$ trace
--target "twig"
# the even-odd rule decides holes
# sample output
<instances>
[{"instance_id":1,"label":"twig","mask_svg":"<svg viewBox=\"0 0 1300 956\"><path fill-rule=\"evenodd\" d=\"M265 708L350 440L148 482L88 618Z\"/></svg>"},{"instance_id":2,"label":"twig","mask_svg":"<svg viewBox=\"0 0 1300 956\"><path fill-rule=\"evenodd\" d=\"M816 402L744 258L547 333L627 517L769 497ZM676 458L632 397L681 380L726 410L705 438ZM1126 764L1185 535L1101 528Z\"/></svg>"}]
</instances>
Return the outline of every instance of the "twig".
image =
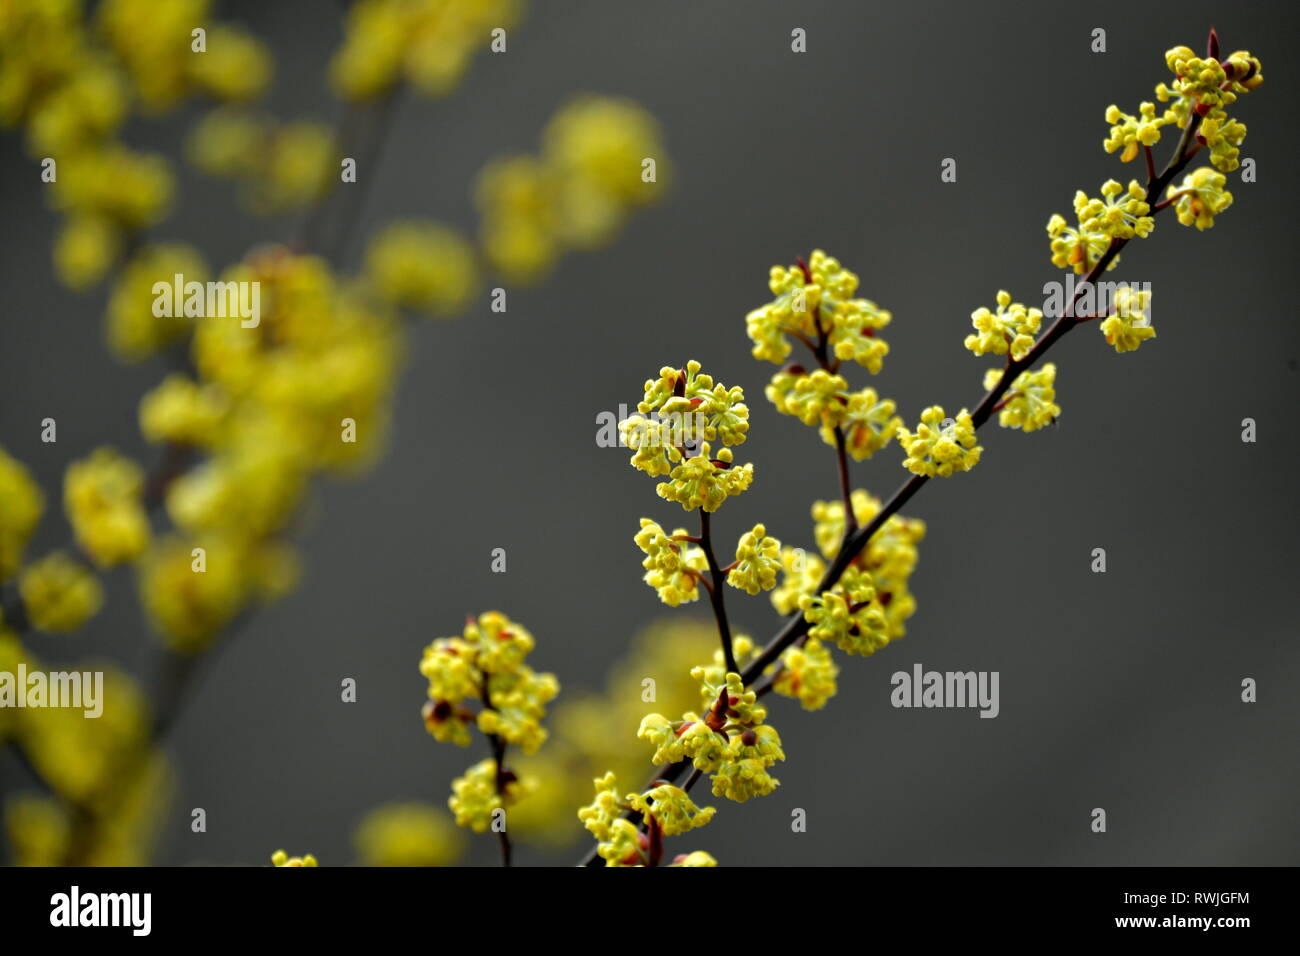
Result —
<instances>
[{"instance_id":1,"label":"twig","mask_svg":"<svg viewBox=\"0 0 1300 956\"><path fill-rule=\"evenodd\" d=\"M708 588L711 604L717 625L726 667L728 673L740 673L734 653L730 628L725 609L723 592L724 576L715 556L711 540L710 514L702 506L699 510L701 522L700 545L705 555L712 578L712 586Z\"/></svg>"}]
</instances>

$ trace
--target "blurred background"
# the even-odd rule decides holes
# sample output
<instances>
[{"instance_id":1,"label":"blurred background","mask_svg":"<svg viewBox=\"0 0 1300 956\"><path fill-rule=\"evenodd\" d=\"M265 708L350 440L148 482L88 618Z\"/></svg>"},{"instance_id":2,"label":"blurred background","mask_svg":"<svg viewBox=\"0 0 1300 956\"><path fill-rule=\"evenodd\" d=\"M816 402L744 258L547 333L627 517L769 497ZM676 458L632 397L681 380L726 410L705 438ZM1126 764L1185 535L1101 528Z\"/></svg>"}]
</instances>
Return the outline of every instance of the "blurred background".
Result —
<instances>
[{"instance_id":1,"label":"blurred background","mask_svg":"<svg viewBox=\"0 0 1300 956\"><path fill-rule=\"evenodd\" d=\"M310 118L357 136L358 193L325 197L326 222L348 224L327 251L340 275L361 272L369 240L394 220L434 219L473 239L486 215L473 185L490 160L539 152L548 120L581 92L635 102L659 124L663 194L588 250L576 244L532 276L486 266L455 319L407 321L383 453L360 475L317 479L292 524L302 575L293 593L246 616L200 664L169 737L172 798L141 813L157 829L153 863L262 864L280 846L333 866L358 861L357 826L376 806L412 801L445 808L451 779L487 753L433 742L422 725L421 649L483 610L502 609L537 637L530 663L561 681L549 724L562 753L589 737L646 773L651 750L635 734L641 677L667 684L713 643L705 604L667 609L641 580L638 518L691 525L617 449L597 447L597 415L639 400L644 379L690 358L749 397L754 485L713 519L723 549L759 520L783 542L812 548L810 503L838 496L833 449L762 398L772 367L752 359L743 316L768 300L767 270L823 247L862 277L860 293L893 312L883 373L847 373L895 400L909 425L928 404L974 407L987 366L961 347L973 308L992 305L997 289L1040 305L1042 283L1065 278L1049 261L1045 221L1106 179L1142 175L1101 149L1108 103L1131 111L1168 77L1163 51L1181 43L1202 50L1207 27L1263 60L1266 83L1231 111L1250 128L1241 155L1257 161L1257 183L1227 176L1236 203L1204 234L1163 215L1152 238L1131 244L1111 278L1151 283L1157 340L1119 356L1089 327L1056 346L1058 426L1028 435L988 426L980 468L927 486L903 512L926 522L907 637L868 659L840 657L840 694L817 714L773 697L770 715L786 746L776 793L740 806L700 792L717 819L669 848L709 850L724 865L1226 865L1298 863L1300 653L1295 642L1296 505L1291 427L1299 367L1294 319L1296 74L1278 42L1295 35L1296 7L1279 3L788 4L776 2L534 4L509 31L506 53L475 52L446 96L405 89L356 122L328 75L346 32L341 6L230 1L211 15L263 41L275 64L259 109L282 119ZM59 282L50 251L63 225L21 129L0 131L4 308L0 323L0 443L45 489L48 510L27 551L37 556L68 543L60 491L67 466L107 443L149 468L161 454L140 435L138 403L174 366L174 354L123 363L105 345L106 284L75 293ZM174 199L149 236L190 242L218 273L258 246L302 234L304 209L248 209L238 185L183 159L211 103L195 94L158 116L131 115L119 139L173 161ZM101 659L151 684L161 646L142 611L131 569L106 573L104 609L76 634L25 634L26 646L51 668ZM518 863L574 863L591 845L572 817L594 771L578 758L549 766L557 811L517 836ZM1001 712L892 709L890 674L924 668L1000 672ZM767 599L727 589L732 626L763 643L781 624ZM896 446L853 468L854 484L884 498L906 478ZM27 767L8 749L0 759L4 794L40 792ZM463 841L463 862L494 864L496 843L488 834ZM608 708L560 708L613 687ZM507 289L507 311L490 310L490 288ZM792 28L807 30L807 53L791 53ZM1258 703L1240 702L1245 677L1258 681ZM957 182L940 182L940 162L957 159ZM45 417L57 419L58 443L40 441ZM1106 808L1107 833L1090 832L1094 807ZM807 811L807 833L790 832L793 809ZM1096 547L1106 548L1107 574L1089 570ZM190 831L196 807L207 810L207 833ZM340 701L342 679L356 680L356 702ZM1257 421L1258 441L1241 442L1245 417ZM506 549L506 573L491 570L494 548ZM1106 30L1106 53L1090 51L1096 27Z\"/></svg>"}]
</instances>

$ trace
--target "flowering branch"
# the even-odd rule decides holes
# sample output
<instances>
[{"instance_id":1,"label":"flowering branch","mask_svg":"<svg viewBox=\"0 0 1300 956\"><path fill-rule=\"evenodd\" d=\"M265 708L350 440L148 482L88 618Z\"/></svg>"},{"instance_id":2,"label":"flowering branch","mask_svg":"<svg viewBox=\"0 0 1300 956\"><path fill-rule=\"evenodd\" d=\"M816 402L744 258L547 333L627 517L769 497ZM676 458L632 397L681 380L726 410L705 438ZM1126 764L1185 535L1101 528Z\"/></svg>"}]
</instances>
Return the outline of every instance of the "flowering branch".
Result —
<instances>
[{"instance_id":1,"label":"flowering branch","mask_svg":"<svg viewBox=\"0 0 1300 956\"><path fill-rule=\"evenodd\" d=\"M1143 104L1138 118L1109 107L1107 151L1124 148L1124 162L1136 157L1140 144L1146 157L1147 184L1105 182L1100 200L1076 193L1077 229L1055 215L1048 223L1053 263L1084 276L1050 328L1037 339L1042 315L999 291L997 310L977 309L966 345L973 353L1006 355L1005 366L985 375L985 393L974 410L947 419L939 405L925 410L915 433L901 426L872 390L850 394L838 370L840 361L851 358L876 372L886 348L874 335L889 319L870 302L852 298L858 278L820 251L789 269L773 267L770 286L778 299L746 317L755 356L780 364L790 351L787 335L810 346L821 368L811 373L794 364L775 374L766 392L779 411L821 427L823 440L835 447L840 466L842 516L820 501L814 508L818 542L831 561L823 570L793 559L785 562L786 585L772 598L779 610L791 611L779 632L757 653L744 638L744 671L734 670L735 656L720 655L717 666L693 669L708 709L703 717L688 712L680 722L650 713L638 733L656 747L654 780L671 785L693 764L695 771L680 789L685 795L705 773L713 773L713 793L743 802L776 786L765 769L784 756L759 699L774 689L816 710L834 690L835 669L821 641L831 640L848 653L870 654L898 636L912 605L909 598L899 606L915 555L892 545L883 531L899 536L899 511L932 477L946 477L974 467L982 458L975 434L997 412L1002 426L1032 431L1056 420L1054 364L1030 371L1075 326L1106 315L1100 330L1117 352L1131 351L1155 335L1144 315L1149 292L1122 285L1098 315L1078 310L1085 294L1101 293L1097 281L1133 238L1149 236L1159 211L1176 203L1180 223L1204 229L1232 202L1220 174L1205 166L1160 202L1173 180L1204 145L1216 169L1232 170L1245 127L1227 118L1222 109L1262 82L1259 61L1244 51L1220 61L1217 37L1211 30L1206 60L1179 46L1165 55L1177 82L1156 87L1159 99L1173 103L1160 118L1151 104ZM903 466L913 473L882 506L863 498L865 523L855 528L855 495L847 481L848 426L855 457L867 457L896 436L908 454ZM1157 175L1152 150L1161 126L1176 122L1183 132L1166 167ZM674 484L659 488L661 496L678 501L676 483L688 475L638 453L631 463L653 474L670 473ZM648 382L645 407L677 380L667 368L660 383ZM605 851L585 859L636 866Z\"/></svg>"}]
</instances>

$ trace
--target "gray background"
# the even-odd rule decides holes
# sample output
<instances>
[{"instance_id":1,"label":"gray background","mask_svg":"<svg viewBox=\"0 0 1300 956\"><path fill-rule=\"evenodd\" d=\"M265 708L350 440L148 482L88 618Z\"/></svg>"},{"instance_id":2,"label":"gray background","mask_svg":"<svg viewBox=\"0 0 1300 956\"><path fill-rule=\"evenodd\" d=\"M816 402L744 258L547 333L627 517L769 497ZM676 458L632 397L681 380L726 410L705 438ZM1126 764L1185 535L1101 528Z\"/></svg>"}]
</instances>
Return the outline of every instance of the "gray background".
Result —
<instances>
[{"instance_id":1,"label":"gray background","mask_svg":"<svg viewBox=\"0 0 1300 956\"><path fill-rule=\"evenodd\" d=\"M603 252L570 255L543 287L512 290L505 316L480 305L459 321L414 327L389 457L360 483L322 484L303 540L307 574L302 590L257 618L212 668L170 742L182 776L160 862L262 863L276 846L347 862L354 824L370 806L400 797L445 801L450 779L479 754L433 744L419 723L421 646L457 629L466 612L501 607L537 635L536 665L557 672L565 688L597 687L640 625L669 612L642 582L632 536L639 517L682 518L618 452L595 447L595 414L636 400L644 377L691 357L750 396L755 485L715 520L727 540L761 519L781 539L810 545L809 501L836 495L833 456L810 429L777 414L761 395L773 367L751 359L742 316L767 299L766 270L821 245L861 274L864 293L895 313L885 371L872 381L913 421L925 404L974 405L988 361L962 349L970 312L1004 287L1028 302L1061 273L1049 264L1044 222L1109 176L1142 175L1101 150L1109 102L1130 110L1167 76L1162 52L1179 42L1200 48L1213 21L1228 52L1244 45L1263 58L1267 83L1239 106L1260 181L1232 187L1237 203L1204 235L1162 216L1153 238L1132 244L1114 277L1153 283L1157 341L1119 357L1088 327L1057 346L1060 427L1031 435L986 428L984 461L972 473L930 483L905 511L930 523L913 586L920 604L905 640L872 659L842 659L841 694L816 715L779 700L773 715L789 754L773 797L730 805L692 843L730 864L1296 864L1298 663L1294 621L1296 330L1291 300L1296 252L1295 7L1243 3L805 4L672 1L536 4L502 56L479 56L461 90L444 102L405 99L345 263L354 266L363 235L395 215L429 215L474 228L468 182L490 156L534 148L544 119L575 90L632 96L660 118L677 175L673 192ZM105 441L152 461L135 428L137 397L163 375L163 364L121 368L102 347L102 294L79 299L53 282L49 250L56 222L16 136L0 137L5 233L0 278L0 441L54 490L67 463ZM280 114L338 115L321 82L341 25L332 4L227 4L222 9L274 43L278 73L269 105ZM183 170L178 208L158 235L194 239L217 265L292 228L234 215L230 187ZM1002 716L981 721L973 711L891 709L889 675L916 662L941 670L999 670ZM105 654L139 671L150 657L129 571L112 574L108 607L80 636L32 638L50 661ZM896 447L853 469L857 484L885 496L905 477ZM175 154L194 111L160 123L135 122L127 140ZM765 600L727 593L737 628L766 637L779 623ZM44 521L35 552L62 542L67 528L56 513ZM209 833L188 832L191 806L208 808ZM1089 832L1089 812L1100 805L1110 816L1106 835ZM58 418L58 445L39 443L39 421ZM341 677L358 679L359 703L339 703ZM1244 676L1259 680L1259 703L1238 702ZM808 30L808 54L789 52L791 27ZM489 572L491 548L508 549L508 574ZM1108 53L1089 52L1090 29L1108 29ZM1109 573L1089 572L1092 548L1107 548ZM493 840L475 839L473 862L494 861ZM939 161L958 159L958 183L940 183ZM807 809L808 833L790 833L791 808ZM1257 419L1259 443L1241 443L1240 421ZM520 851L523 863L574 859Z\"/></svg>"}]
</instances>

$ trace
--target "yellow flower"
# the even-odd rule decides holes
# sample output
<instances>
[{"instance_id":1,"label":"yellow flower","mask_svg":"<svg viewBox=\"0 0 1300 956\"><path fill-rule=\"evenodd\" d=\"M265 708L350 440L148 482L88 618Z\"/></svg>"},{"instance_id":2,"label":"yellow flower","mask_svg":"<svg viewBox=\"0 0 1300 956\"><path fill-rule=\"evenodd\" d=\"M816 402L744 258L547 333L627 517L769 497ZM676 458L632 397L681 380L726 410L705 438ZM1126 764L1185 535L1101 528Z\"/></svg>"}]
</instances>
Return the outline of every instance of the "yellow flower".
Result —
<instances>
[{"instance_id":1,"label":"yellow flower","mask_svg":"<svg viewBox=\"0 0 1300 956\"><path fill-rule=\"evenodd\" d=\"M226 25L215 25L207 29L206 52L189 56L186 61L189 73L196 85L219 100L231 102L246 102L262 95L269 83L272 67L270 53L262 42L240 29Z\"/></svg>"},{"instance_id":2,"label":"yellow flower","mask_svg":"<svg viewBox=\"0 0 1300 956\"><path fill-rule=\"evenodd\" d=\"M1101 322L1100 329L1108 344L1113 346L1118 354L1136 350L1142 342L1155 337L1156 333L1146 314L1150 300L1150 293L1133 286L1120 286L1114 293L1111 315Z\"/></svg>"},{"instance_id":3,"label":"yellow flower","mask_svg":"<svg viewBox=\"0 0 1300 956\"><path fill-rule=\"evenodd\" d=\"M322 199L339 181L339 154L332 130L327 125L315 121L301 120L286 123L274 129L266 146L261 168L249 181L249 204L259 214L275 213L304 206Z\"/></svg>"},{"instance_id":4,"label":"yellow flower","mask_svg":"<svg viewBox=\"0 0 1300 956\"><path fill-rule=\"evenodd\" d=\"M156 542L144 556L138 567L138 583L142 605L154 628L169 646L182 653L192 653L204 650L212 640L246 605L249 593L245 572L246 553L232 541L215 536L185 540L169 538Z\"/></svg>"},{"instance_id":5,"label":"yellow flower","mask_svg":"<svg viewBox=\"0 0 1300 956\"><path fill-rule=\"evenodd\" d=\"M550 171L536 157L518 156L491 162L479 173L475 190L476 199L484 217L480 236L486 258L493 268L512 281L526 283L537 281L550 270L561 252L560 213L554 201L559 187Z\"/></svg>"},{"instance_id":6,"label":"yellow flower","mask_svg":"<svg viewBox=\"0 0 1300 956\"><path fill-rule=\"evenodd\" d=\"M209 447L217 443L224 421L230 410L231 402L218 386L195 383L181 374L172 374L142 398L139 410L139 420L141 431L146 439L152 442Z\"/></svg>"},{"instance_id":7,"label":"yellow flower","mask_svg":"<svg viewBox=\"0 0 1300 956\"><path fill-rule=\"evenodd\" d=\"M832 589L815 596L805 596L800 601L800 607L809 626L808 633L811 638L834 641L845 653L869 656L890 642L888 622L869 573L851 565L841 576L840 580Z\"/></svg>"},{"instance_id":8,"label":"yellow flower","mask_svg":"<svg viewBox=\"0 0 1300 956\"><path fill-rule=\"evenodd\" d=\"M1077 274L1087 274L1107 250L1111 242L1111 237L1099 231L1085 229L1081 223L1078 228L1068 226L1065 219L1058 214L1053 214L1047 224L1047 232L1049 237L1052 263L1061 268L1071 268ZM1106 268L1111 270L1118 262L1119 256L1114 256ZM1080 191L1076 196L1076 204L1080 197L1087 198Z\"/></svg>"},{"instance_id":9,"label":"yellow flower","mask_svg":"<svg viewBox=\"0 0 1300 956\"><path fill-rule=\"evenodd\" d=\"M452 865L463 851L464 837L443 811L422 803L411 802L385 805L374 809L361 821L355 836L355 842L363 865L393 867L437 867Z\"/></svg>"},{"instance_id":10,"label":"yellow flower","mask_svg":"<svg viewBox=\"0 0 1300 956\"><path fill-rule=\"evenodd\" d=\"M56 551L25 568L19 577L19 591L32 624L37 630L53 632L71 632L78 629L99 611L103 600L101 584L89 569L61 552Z\"/></svg>"},{"instance_id":11,"label":"yellow flower","mask_svg":"<svg viewBox=\"0 0 1300 956\"><path fill-rule=\"evenodd\" d=\"M1081 192L1076 193L1074 207L1083 231L1099 233L1116 239L1129 239L1135 236L1145 238L1154 229L1154 219L1149 215L1150 207L1145 200L1146 190L1135 180L1131 180L1127 188L1114 180L1107 180L1101 187L1102 199L1091 199Z\"/></svg>"},{"instance_id":12,"label":"yellow flower","mask_svg":"<svg viewBox=\"0 0 1300 956\"><path fill-rule=\"evenodd\" d=\"M349 100L367 100L389 93L395 85L405 79L426 96L439 97L451 91L462 77L475 53L488 47L491 29L512 27L518 18L518 0L361 0L349 8L343 44L330 65L331 81L340 95Z\"/></svg>"},{"instance_id":13,"label":"yellow flower","mask_svg":"<svg viewBox=\"0 0 1300 956\"><path fill-rule=\"evenodd\" d=\"M72 214L98 215L127 230L136 230L156 224L164 215L171 201L173 182L167 161L160 156L133 152L119 145L113 144L73 153L60 161L58 178L51 186L55 203L59 209Z\"/></svg>"},{"instance_id":14,"label":"yellow flower","mask_svg":"<svg viewBox=\"0 0 1300 956\"><path fill-rule=\"evenodd\" d=\"M541 156L522 155L494 161L484 168L477 182L476 199L482 213L481 240L489 264L514 282L531 282L543 277L566 248L589 249L610 241L621 228L633 208L659 198L670 170L655 120L633 103L615 98L587 96L570 102L554 115L544 132ZM649 160L654 162L654 177L648 177Z\"/></svg>"},{"instance_id":15,"label":"yellow flower","mask_svg":"<svg viewBox=\"0 0 1300 956\"><path fill-rule=\"evenodd\" d=\"M44 496L26 468L0 448L0 583L2 583L20 567L24 550L44 510Z\"/></svg>"},{"instance_id":16,"label":"yellow flower","mask_svg":"<svg viewBox=\"0 0 1300 956\"><path fill-rule=\"evenodd\" d=\"M915 474L931 477L938 476L944 477L973 468L981 458L982 447L976 444L975 430L970 414L964 409L953 419L946 419L942 406L931 406L922 413L920 423L915 434L903 426L897 431L898 440L908 454L903 466Z\"/></svg>"},{"instance_id":17,"label":"yellow flower","mask_svg":"<svg viewBox=\"0 0 1300 956\"><path fill-rule=\"evenodd\" d=\"M136 93L148 111L157 112L173 107L190 92L191 58L206 55L191 52L191 31L198 26L208 27L209 0L105 0L97 9L101 29L110 46L130 74Z\"/></svg>"},{"instance_id":18,"label":"yellow flower","mask_svg":"<svg viewBox=\"0 0 1300 956\"><path fill-rule=\"evenodd\" d=\"M820 710L837 691L836 679L839 671L828 648L819 640L811 638L801 647L796 644L785 651L781 659L782 666L773 683L773 691L787 697L797 698L805 710Z\"/></svg>"},{"instance_id":19,"label":"yellow flower","mask_svg":"<svg viewBox=\"0 0 1300 956\"><path fill-rule=\"evenodd\" d=\"M865 460L889 444L902 424L902 419L895 414L896 406L894 400L880 398L873 388L868 387L858 392L849 393L841 414L840 424L844 434L846 451L857 461ZM833 447L835 443L834 428L824 423L820 432L823 441Z\"/></svg>"},{"instance_id":20,"label":"yellow flower","mask_svg":"<svg viewBox=\"0 0 1300 956\"><path fill-rule=\"evenodd\" d=\"M822 369L807 373L798 366L776 373L766 389L766 396L782 414L792 415L807 425L833 427L843 421L848 401L848 384L845 378Z\"/></svg>"},{"instance_id":21,"label":"yellow flower","mask_svg":"<svg viewBox=\"0 0 1300 956\"><path fill-rule=\"evenodd\" d=\"M50 156L59 157L90 149L118 131L128 112L128 94L120 70L98 51L80 50L78 62L72 72L55 81L56 85L36 101L27 120L28 150L34 157ZM78 43L78 30L72 29L69 39L72 44ZM13 51L20 59L23 54Z\"/></svg>"},{"instance_id":22,"label":"yellow flower","mask_svg":"<svg viewBox=\"0 0 1300 956\"><path fill-rule=\"evenodd\" d=\"M1108 154L1122 149L1121 161L1128 162L1135 158L1141 146L1151 147L1160 141L1160 128L1174 120L1169 114L1155 115L1155 103L1144 102L1139 105L1139 116L1124 114L1115 104L1108 107L1105 116L1106 122L1111 124L1110 136L1102 144Z\"/></svg>"},{"instance_id":23,"label":"yellow flower","mask_svg":"<svg viewBox=\"0 0 1300 956\"><path fill-rule=\"evenodd\" d=\"M472 246L455 231L431 222L411 222L390 224L370 242L366 255L366 270L380 294L395 306L413 309L434 316L454 315L465 309L475 294L477 283L477 269Z\"/></svg>"},{"instance_id":24,"label":"yellow flower","mask_svg":"<svg viewBox=\"0 0 1300 956\"><path fill-rule=\"evenodd\" d=\"M1234 171L1238 166L1239 147L1246 137L1247 127L1243 123L1229 118L1223 109L1215 109L1205 116L1197 130L1196 137L1199 142L1209 148L1210 160L1214 167L1224 172Z\"/></svg>"},{"instance_id":25,"label":"yellow flower","mask_svg":"<svg viewBox=\"0 0 1300 956\"><path fill-rule=\"evenodd\" d=\"M668 175L667 157L663 155L658 124L648 113L630 101L609 97L581 96L570 102L549 121L542 138L544 156L562 178L586 184L588 189L608 203L636 205L652 201ZM647 158L656 159L656 182L643 182L642 161ZM590 238L578 232L569 236L579 244Z\"/></svg>"},{"instance_id":26,"label":"yellow flower","mask_svg":"<svg viewBox=\"0 0 1300 956\"><path fill-rule=\"evenodd\" d=\"M478 727L482 733L499 736L504 742L527 754L534 754L546 740L547 732L540 724L545 714L545 705L559 693L559 685L554 675L547 673L539 674L522 665L512 672L493 674L488 677L490 707L485 706L478 714Z\"/></svg>"},{"instance_id":27,"label":"yellow flower","mask_svg":"<svg viewBox=\"0 0 1300 956\"><path fill-rule=\"evenodd\" d=\"M677 867L717 867L717 860L705 851L693 851L693 852L676 856L670 866Z\"/></svg>"},{"instance_id":28,"label":"yellow flower","mask_svg":"<svg viewBox=\"0 0 1300 956\"><path fill-rule=\"evenodd\" d=\"M720 448L715 459L711 457L711 448L708 442L702 442L698 454L684 460L673 468L669 475L670 480L657 485L656 492L664 499L677 502L686 510L701 508L707 512L715 512L728 497L737 495L749 488L753 478L753 465L733 466L733 455L729 448Z\"/></svg>"},{"instance_id":29,"label":"yellow flower","mask_svg":"<svg viewBox=\"0 0 1300 956\"><path fill-rule=\"evenodd\" d=\"M173 286L175 274L182 274L184 282L206 282L208 278L207 266L196 250L185 244L168 243L147 246L130 259L113 285L107 309L108 338L110 347L119 360L136 362L148 357L185 334L192 327L192 320L184 315L184 303L172 302L171 315L157 315L154 308L158 298L154 291L155 283L163 282Z\"/></svg>"},{"instance_id":30,"label":"yellow flower","mask_svg":"<svg viewBox=\"0 0 1300 956\"><path fill-rule=\"evenodd\" d=\"M675 836L705 825L714 817L716 811L713 807L699 808L693 803L686 792L680 788L669 784L661 784L641 794L628 794L627 798L630 808L648 817L653 817L665 836Z\"/></svg>"},{"instance_id":31,"label":"yellow flower","mask_svg":"<svg viewBox=\"0 0 1300 956\"><path fill-rule=\"evenodd\" d=\"M237 108L216 108L205 113L194 126L186 140L186 153L190 162L207 175L230 178L241 178L259 175L267 143L274 132L269 122L245 109Z\"/></svg>"},{"instance_id":32,"label":"yellow flower","mask_svg":"<svg viewBox=\"0 0 1300 956\"><path fill-rule=\"evenodd\" d=\"M28 793L17 793L5 801L4 820L12 855L12 865L24 867L50 867L64 865L72 832L72 821L68 812L59 800Z\"/></svg>"},{"instance_id":33,"label":"yellow flower","mask_svg":"<svg viewBox=\"0 0 1300 956\"><path fill-rule=\"evenodd\" d=\"M714 795L743 803L756 796L767 795L774 791L780 782L769 774L766 762L757 759L747 758L727 762L718 768L712 778L712 791Z\"/></svg>"},{"instance_id":34,"label":"yellow flower","mask_svg":"<svg viewBox=\"0 0 1300 956\"><path fill-rule=\"evenodd\" d=\"M488 612L467 621L461 636L436 639L425 649L419 670L429 681L428 698L423 714L427 730L438 740L467 745L470 739L468 727L474 715L459 704L466 699L483 701L476 719L479 730L485 734L498 736L527 755L536 751L548 736L541 725L547 703L557 695L559 687L553 674L536 672L522 663L535 644L531 635L522 626L498 612Z\"/></svg>"},{"instance_id":35,"label":"yellow flower","mask_svg":"<svg viewBox=\"0 0 1300 956\"><path fill-rule=\"evenodd\" d=\"M1179 186L1169 186L1169 198L1177 197L1174 208L1179 222L1186 226L1194 226L1199 230L1211 228L1217 215L1227 209L1233 202L1233 194L1224 188L1226 180L1223 174L1209 167L1200 167L1185 177Z\"/></svg>"},{"instance_id":36,"label":"yellow flower","mask_svg":"<svg viewBox=\"0 0 1300 956\"><path fill-rule=\"evenodd\" d=\"M495 760L488 758L474 765L462 776L452 782L453 796L448 800L457 824L479 833L486 832L493 823L498 811L512 804L527 794L531 788L531 781L508 779L504 785L504 796L497 789L497 772Z\"/></svg>"},{"instance_id":37,"label":"yellow flower","mask_svg":"<svg viewBox=\"0 0 1300 956\"><path fill-rule=\"evenodd\" d=\"M765 525L759 524L740 538L736 551L736 567L728 573L727 583L752 595L775 588L777 574L781 567L780 542L776 539L766 535Z\"/></svg>"},{"instance_id":38,"label":"yellow flower","mask_svg":"<svg viewBox=\"0 0 1300 956\"><path fill-rule=\"evenodd\" d=\"M781 585L773 593L771 597L774 608L781 614L788 614L797 609L800 598L815 592L816 586L824 574L825 564L817 555L808 553L800 548L787 547L782 549L781 556L782 568L784 572Z\"/></svg>"},{"instance_id":39,"label":"yellow flower","mask_svg":"<svg viewBox=\"0 0 1300 956\"><path fill-rule=\"evenodd\" d=\"M121 234L105 217L93 214L72 216L65 224L55 242L54 251L55 266L60 281L75 291L81 291L102 279L116 260L121 250Z\"/></svg>"},{"instance_id":40,"label":"yellow flower","mask_svg":"<svg viewBox=\"0 0 1300 956\"><path fill-rule=\"evenodd\" d=\"M996 298L997 305L995 313L983 306L971 314L972 323L978 334L967 335L964 346L978 356L986 354L1004 355L1009 352L1016 361L1021 360L1032 348L1041 324L1042 311L1011 301L1011 295L1005 291L998 291Z\"/></svg>"},{"instance_id":41,"label":"yellow flower","mask_svg":"<svg viewBox=\"0 0 1300 956\"><path fill-rule=\"evenodd\" d=\"M647 861L648 839L645 834L640 833L632 823L625 819L617 819L610 824L608 838L598 844L597 852L609 867L645 866Z\"/></svg>"},{"instance_id":42,"label":"yellow flower","mask_svg":"<svg viewBox=\"0 0 1300 956\"><path fill-rule=\"evenodd\" d=\"M609 839L614 823L629 806L618 796L618 788L615 774L611 771L600 778L594 779L595 795L592 803L579 809L577 813L578 818L592 835L602 842Z\"/></svg>"},{"instance_id":43,"label":"yellow flower","mask_svg":"<svg viewBox=\"0 0 1300 956\"><path fill-rule=\"evenodd\" d=\"M641 529L635 537L636 545L647 555L641 564L646 570L644 581L655 589L664 603L673 607L696 600L699 596L698 579L707 569L707 560L702 549L684 540L687 533L684 529L677 529L669 536L658 523L646 518L641 518Z\"/></svg>"},{"instance_id":44,"label":"yellow flower","mask_svg":"<svg viewBox=\"0 0 1300 956\"><path fill-rule=\"evenodd\" d=\"M311 854L307 854L301 857L289 857L287 853L283 850L277 850L271 858L274 867L318 867L319 865L315 857Z\"/></svg>"},{"instance_id":45,"label":"yellow flower","mask_svg":"<svg viewBox=\"0 0 1300 956\"><path fill-rule=\"evenodd\" d=\"M999 414L999 423L1002 427L1019 428L1028 433L1051 424L1059 417L1061 410L1055 402L1054 384L1056 367L1053 363L1047 363L1037 371L1026 371L1019 374L1003 397L1003 407ZM1002 369L991 369L986 373L984 384L985 390L991 390L999 383L1004 373Z\"/></svg>"},{"instance_id":46,"label":"yellow flower","mask_svg":"<svg viewBox=\"0 0 1300 956\"><path fill-rule=\"evenodd\" d=\"M65 510L82 549L101 567L109 567L137 558L148 545L150 534L149 522L142 503L144 475L140 467L111 448L97 449L89 458L70 464L65 477L64 492Z\"/></svg>"},{"instance_id":47,"label":"yellow flower","mask_svg":"<svg viewBox=\"0 0 1300 956\"><path fill-rule=\"evenodd\" d=\"M855 298L859 277L822 250L814 250L809 260L789 267L774 266L770 271L769 288L777 298L772 302L750 312L746 319L748 334L754 343L753 354L758 359L779 363L785 360L791 348L787 335L796 335L815 345L823 340L836 359L855 361L874 374L880 371L889 346L876 334L891 322L892 314L869 300Z\"/></svg>"}]
</instances>

